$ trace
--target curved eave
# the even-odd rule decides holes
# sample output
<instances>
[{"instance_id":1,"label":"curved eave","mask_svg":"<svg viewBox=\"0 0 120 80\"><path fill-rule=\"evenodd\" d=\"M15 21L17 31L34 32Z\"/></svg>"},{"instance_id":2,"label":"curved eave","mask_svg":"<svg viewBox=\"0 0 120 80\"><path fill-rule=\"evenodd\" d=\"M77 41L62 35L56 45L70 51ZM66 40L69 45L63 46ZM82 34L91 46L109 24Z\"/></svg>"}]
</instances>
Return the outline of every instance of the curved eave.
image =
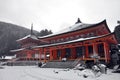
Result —
<instances>
[{"instance_id":1,"label":"curved eave","mask_svg":"<svg viewBox=\"0 0 120 80\"><path fill-rule=\"evenodd\" d=\"M11 50L9 51L13 53L15 52L19 52L25 50L27 48L23 48L19 49Z\"/></svg>"},{"instance_id":2,"label":"curved eave","mask_svg":"<svg viewBox=\"0 0 120 80\"><path fill-rule=\"evenodd\" d=\"M82 30L95 27L101 24L105 24L107 29L109 33L111 33L110 29L109 29L107 24L106 21L107 20L104 20L96 24L89 24L91 25L84 28L82 28L75 30L66 32L53 34L47 35L48 36L39 37L39 39L42 39L52 37L65 34L78 31L81 30Z\"/></svg>"},{"instance_id":3,"label":"curved eave","mask_svg":"<svg viewBox=\"0 0 120 80\"><path fill-rule=\"evenodd\" d=\"M106 19L101 23L104 23L109 33L111 33L111 32L107 24Z\"/></svg>"},{"instance_id":4,"label":"curved eave","mask_svg":"<svg viewBox=\"0 0 120 80\"><path fill-rule=\"evenodd\" d=\"M30 39L36 41L40 40L34 35L28 35L24 37L15 41L20 42ZM33 36L35 37L32 37Z\"/></svg>"}]
</instances>

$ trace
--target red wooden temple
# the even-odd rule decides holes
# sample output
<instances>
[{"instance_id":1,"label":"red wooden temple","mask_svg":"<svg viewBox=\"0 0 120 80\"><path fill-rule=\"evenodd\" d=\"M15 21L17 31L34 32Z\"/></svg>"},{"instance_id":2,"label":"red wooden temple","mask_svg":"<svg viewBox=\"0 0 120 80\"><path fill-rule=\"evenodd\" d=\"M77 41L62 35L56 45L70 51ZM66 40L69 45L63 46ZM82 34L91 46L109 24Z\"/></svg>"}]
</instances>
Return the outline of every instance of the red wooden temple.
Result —
<instances>
[{"instance_id":1,"label":"red wooden temple","mask_svg":"<svg viewBox=\"0 0 120 80\"><path fill-rule=\"evenodd\" d=\"M65 29L60 31L61 32L51 34L46 36L40 37L38 37L33 34L32 35L32 30L30 35L24 37L16 41L22 45L21 49L12 50L12 52L16 52L17 56L18 59L19 57L19 60L28 60L45 61L43 62L52 61L62 61L63 58L65 58L68 60L74 60L79 59L87 61L94 61L94 57L93 59L92 56L97 55L99 56L99 59L108 63L110 60L110 51L117 43L117 41L113 32L112 34L108 27L106 23L106 20L103 21L95 24L90 24L82 23L78 18L78 21L73 25Z\"/></svg>"}]
</instances>

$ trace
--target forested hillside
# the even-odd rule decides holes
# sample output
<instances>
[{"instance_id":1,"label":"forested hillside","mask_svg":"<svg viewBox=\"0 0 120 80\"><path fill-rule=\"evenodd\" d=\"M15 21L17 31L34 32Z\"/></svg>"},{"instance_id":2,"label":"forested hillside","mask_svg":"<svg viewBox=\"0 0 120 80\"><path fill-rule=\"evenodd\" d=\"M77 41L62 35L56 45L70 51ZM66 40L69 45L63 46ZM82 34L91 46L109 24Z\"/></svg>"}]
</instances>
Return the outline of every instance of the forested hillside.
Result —
<instances>
[{"instance_id":1,"label":"forested hillside","mask_svg":"<svg viewBox=\"0 0 120 80\"><path fill-rule=\"evenodd\" d=\"M16 40L22 38L31 33L31 30L20 26L9 23L4 22L0 22L0 56L7 55L12 55L12 53L10 53L10 50L16 49L20 48L20 44L17 43ZM52 31L50 30L44 29L39 32L37 31L33 31L33 33L37 36L44 36L50 34L52 34Z\"/></svg>"},{"instance_id":2,"label":"forested hillside","mask_svg":"<svg viewBox=\"0 0 120 80\"><path fill-rule=\"evenodd\" d=\"M16 41L16 40L25 36L29 34L30 34L30 30L26 28L16 25L8 23L2 22L0 22L0 55L5 55L9 54L10 56L10 52L8 52L12 49L15 49L19 47L20 46Z\"/></svg>"}]
</instances>

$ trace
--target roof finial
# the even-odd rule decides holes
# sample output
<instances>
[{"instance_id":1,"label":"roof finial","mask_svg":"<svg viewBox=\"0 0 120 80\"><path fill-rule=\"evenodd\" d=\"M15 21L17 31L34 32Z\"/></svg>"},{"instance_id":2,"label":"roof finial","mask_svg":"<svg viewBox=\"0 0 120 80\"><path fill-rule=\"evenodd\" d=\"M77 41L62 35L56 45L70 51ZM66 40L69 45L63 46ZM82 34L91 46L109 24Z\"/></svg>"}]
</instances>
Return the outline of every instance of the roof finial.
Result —
<instances>
[{"instance_id":1,"label":"roof finial","mask_svg":"<svg viewBox=\"0 0 120 80\"><path fill-rule=\"evenodd\" d=\"M80 23L81 23L81 21L79 17L77 21L75 24Z\"/></svg>"},{"instance_id":2,"label":"roof finial","mask_svg":"<svg viewBox=\"0 0 120 80\"><path fill-rule=\"evenodd\" d=\"M31 35L33 35L33 22L31 25Z\"/></svg>"}]
</instances>

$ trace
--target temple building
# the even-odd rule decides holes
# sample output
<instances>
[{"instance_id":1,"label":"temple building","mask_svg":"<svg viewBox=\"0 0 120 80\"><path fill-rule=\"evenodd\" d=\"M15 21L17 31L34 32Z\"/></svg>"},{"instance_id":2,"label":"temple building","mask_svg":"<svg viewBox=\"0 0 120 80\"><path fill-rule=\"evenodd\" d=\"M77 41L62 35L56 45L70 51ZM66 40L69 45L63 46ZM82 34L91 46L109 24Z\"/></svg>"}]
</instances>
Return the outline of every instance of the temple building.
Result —
<instances>
[{"instance_id":1,"label":"temple building","mask_svg":"<svg viewBox=\"0 0 120 80\"><path fill-rule=\"evenodd\" d=\"M62 61L65 57L66 59L67 60L74 60L78 59L86 61L94 61L94 58L92 58L96 55L99 56L99 60L104 61L108 63L110 62L110 55L111 57L110 51L113 47L114 48L117 43L116 37L115 37L114 33L112 33L109 29L107 25L106 20L104 20L101 22L94 24L90 24L82 23L79 18L78 18L77 22L73 25L67 28L56 33L51 34L46 36L40 37L38 37L34 35L32 30L31 29L31 34L26 36L22 38L17 40L18 43L22 45L23 46L19 49L13 50L10 52L15 52L17 56L18 60L25 60L29 61L29 60L45 62L52 61Z\"/></svg>"}]
</instances>

